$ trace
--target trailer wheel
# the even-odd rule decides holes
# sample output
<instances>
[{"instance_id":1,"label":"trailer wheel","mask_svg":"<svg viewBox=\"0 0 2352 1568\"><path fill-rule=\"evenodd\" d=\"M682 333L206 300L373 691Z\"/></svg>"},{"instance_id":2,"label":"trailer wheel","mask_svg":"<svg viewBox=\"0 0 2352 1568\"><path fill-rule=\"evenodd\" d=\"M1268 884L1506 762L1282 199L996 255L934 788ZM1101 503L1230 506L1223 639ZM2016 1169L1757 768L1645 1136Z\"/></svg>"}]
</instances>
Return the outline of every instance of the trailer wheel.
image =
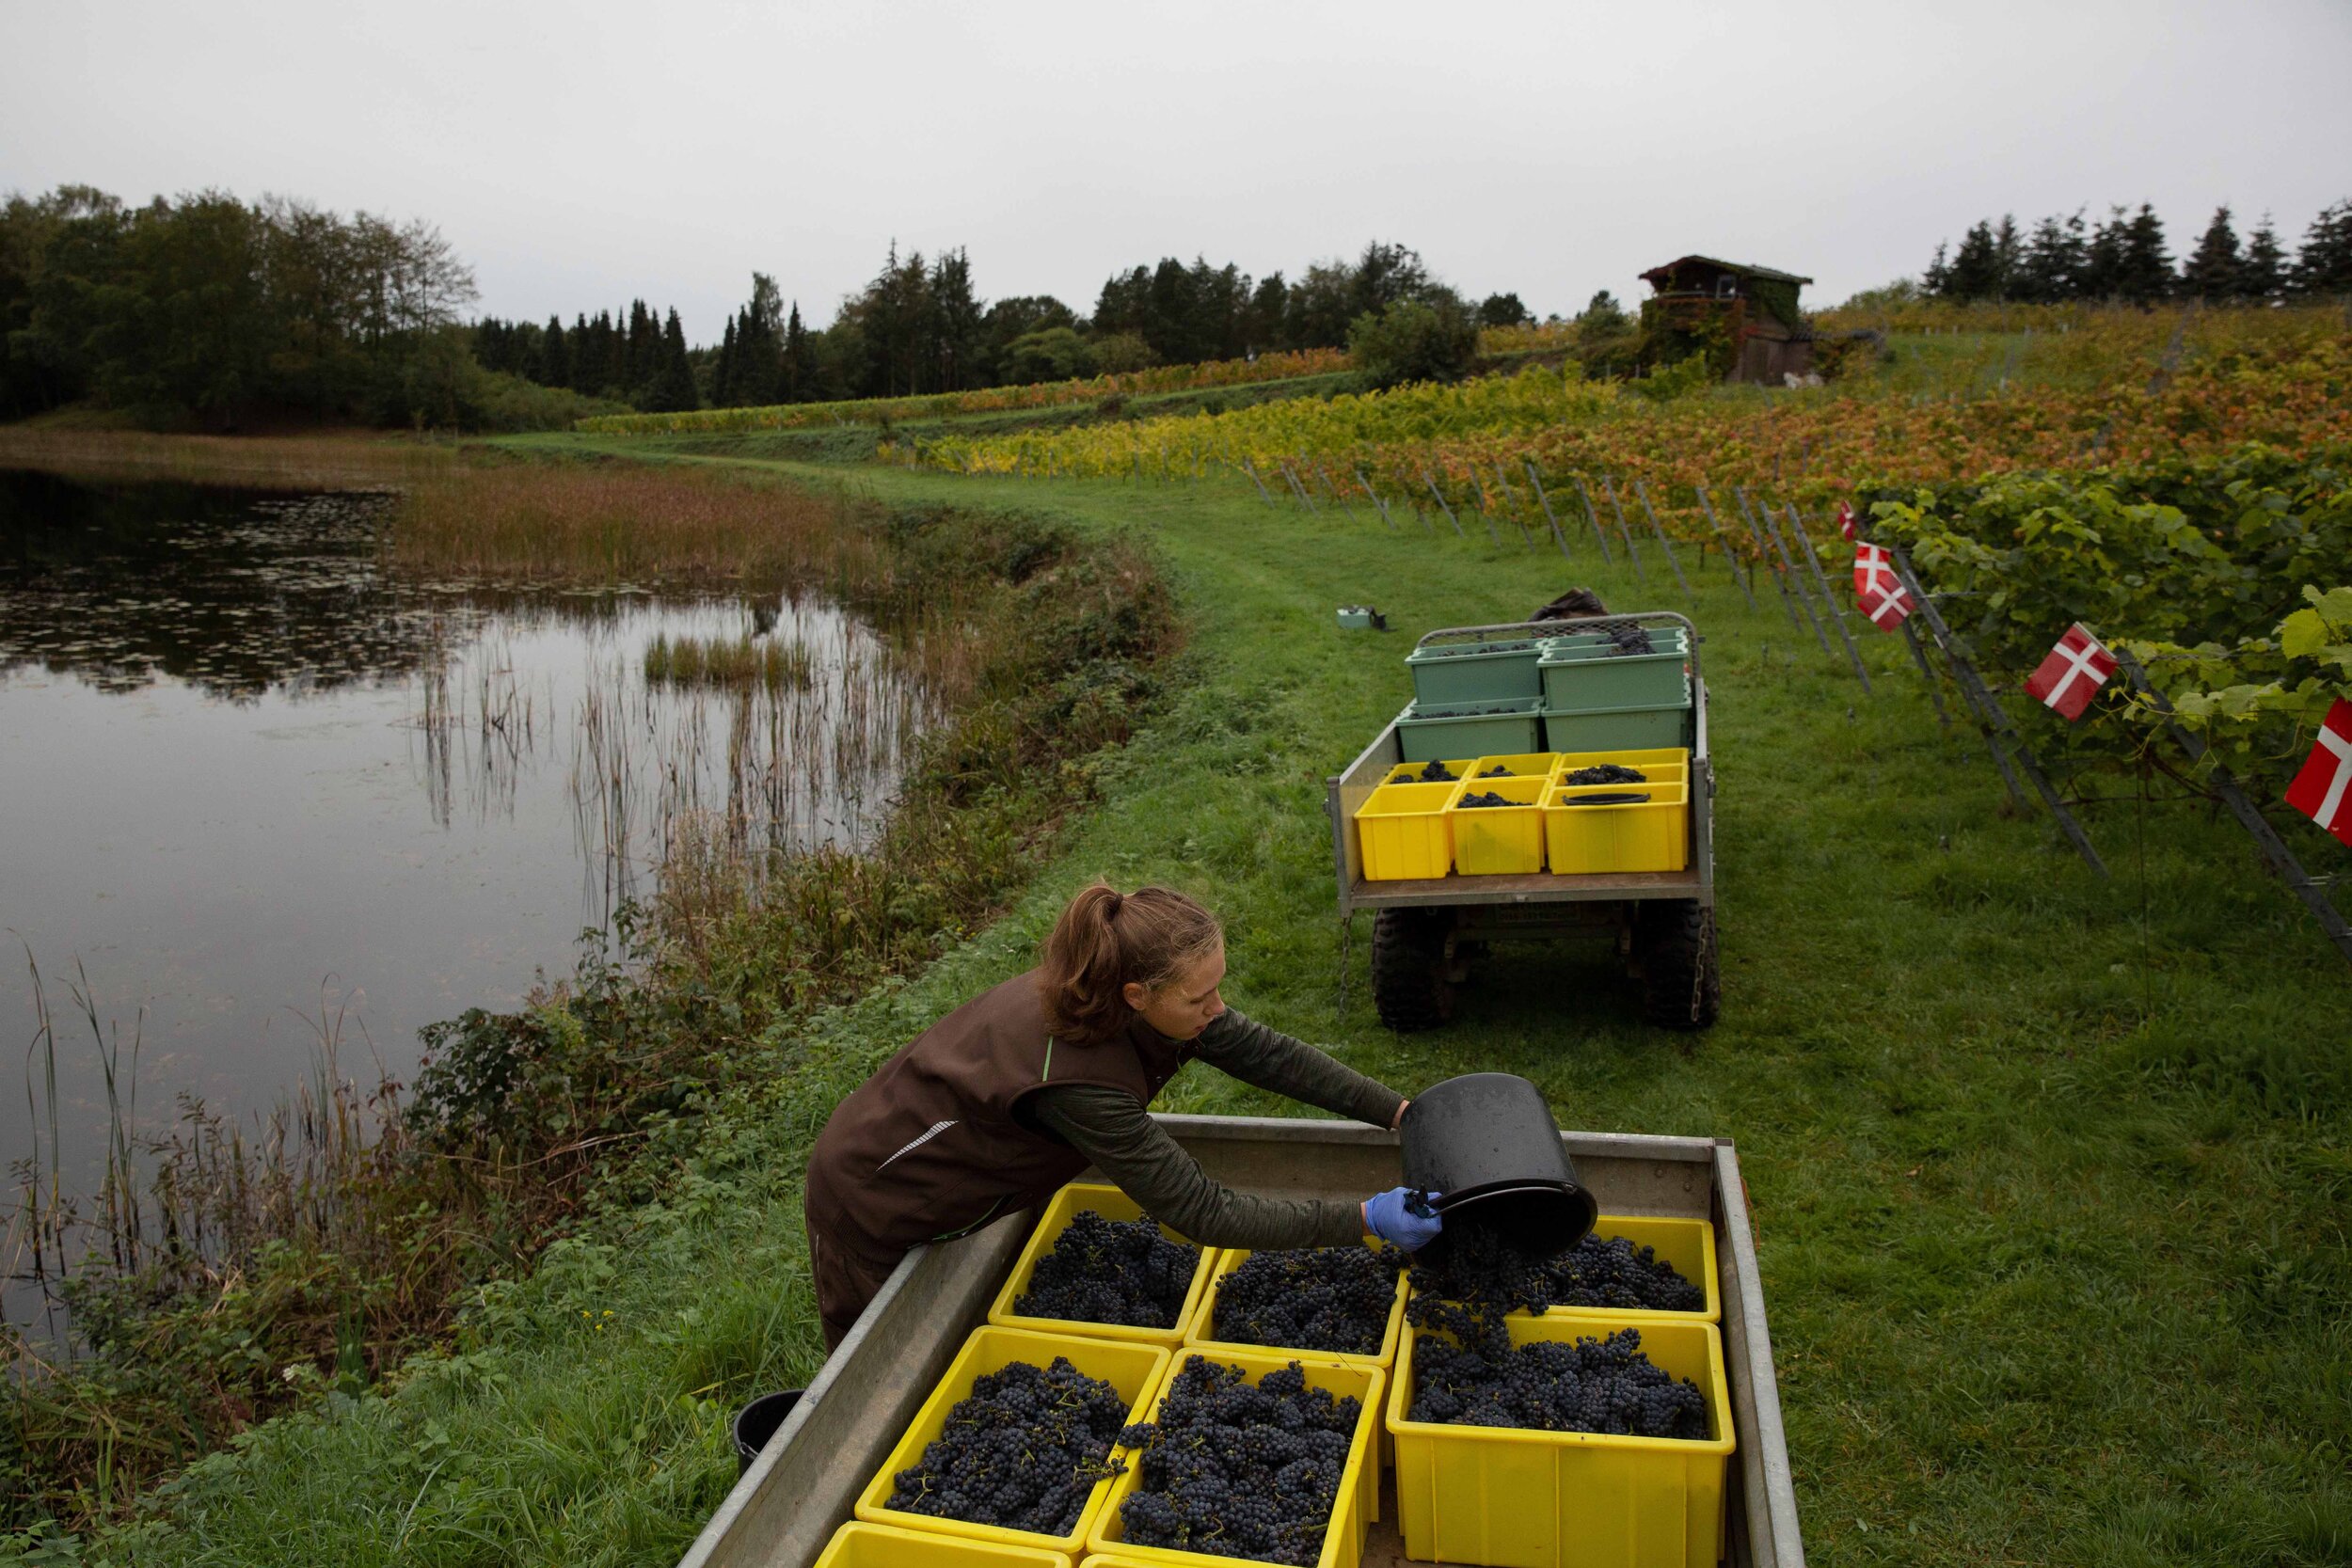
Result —
<instances>
[{"instance_id":1,"label":"trailer wheel","mask_svg":"<svg viewBox=\"0 0 2352 1568\"><path fill-rule=\"evenodd\" d=\"M1450 974L1445 943L1452 923L1449 911L1385 908L1375 912L1372 944L1373 992L1376 1009L1383 1023L1399 1034L1433 1028L1452 1019L1456 990Z\"/></svg>"},{"instance_id":2,"label":"trailer wheel","mask_svg":"<svg viewBox=\"0 0 2352 1568\"><path fill-rule=\"evenodd\" d=\"M1721 983L1716 933L1711 909L1695 901L1661 901L1643 904L1636 918L1635 955L1641 970L1644 1013L1648 1022L1660 1027L1686 1030L1711 1027L1719 1014Z\"/></svg>"}]
</instances>

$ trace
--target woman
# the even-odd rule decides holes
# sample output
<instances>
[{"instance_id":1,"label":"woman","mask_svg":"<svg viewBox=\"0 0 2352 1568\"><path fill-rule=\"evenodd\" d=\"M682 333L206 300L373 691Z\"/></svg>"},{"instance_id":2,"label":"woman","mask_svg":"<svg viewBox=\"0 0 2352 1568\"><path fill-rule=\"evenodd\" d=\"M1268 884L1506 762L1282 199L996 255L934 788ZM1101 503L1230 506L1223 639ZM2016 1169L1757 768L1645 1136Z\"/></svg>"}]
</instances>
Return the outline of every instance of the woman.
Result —
<instances>
[{"instance_id":1,"label":"woman","mask_svg":"<svg viewBox=\"0 0 2352 1568\"><path fill-rule=\"evenodd\" d=\"M1378 1127L1397 1128L1407 1101L1321 1052L1227 1009L1218 991L1226 970L1221 928L1212 913L1183 894L1152 886L1126 896L1100 883L1073 897L1047 940L1042 965L994 987L931 1025L835 1108L813 1152L804 1198L812 1265L828 1348L837 1345L910 1247L962 1236L1004 1214L1039 1205L1090 1164L1157 1218L1200 1244L1263 1249L1357 1244L1367 1232L1412 1249L1436 1236L1438 1221L1410 1212L1403 1187L1358 1202L1292 1201L1236 1193L1214 1181L1146 1113L1150 1101L1187 1060L1199 1058L1256 1085Z\"/></svg>"}]
</instances>

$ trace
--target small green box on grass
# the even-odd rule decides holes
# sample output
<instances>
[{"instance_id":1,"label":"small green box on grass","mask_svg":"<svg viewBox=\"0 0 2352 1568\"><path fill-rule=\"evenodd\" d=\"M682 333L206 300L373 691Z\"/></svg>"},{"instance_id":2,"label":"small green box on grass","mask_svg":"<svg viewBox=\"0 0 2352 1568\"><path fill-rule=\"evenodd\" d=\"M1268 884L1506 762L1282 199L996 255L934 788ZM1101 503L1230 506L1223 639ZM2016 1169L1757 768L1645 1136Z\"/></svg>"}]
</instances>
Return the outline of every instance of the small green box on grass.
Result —
<instances>
[{"instance_id":1,"label":"small green box on grass","mask_svg":"<svg viewBox=\"0 0 2352 1568\"><path fill-rule=\"evenodd\" d=\"M1419 702L1409 705L1395 722L1405 762L1534 752L1539 748L1539 700L1532 697L1520 701L1429 707Z\"/></svg>"}]
</instances>

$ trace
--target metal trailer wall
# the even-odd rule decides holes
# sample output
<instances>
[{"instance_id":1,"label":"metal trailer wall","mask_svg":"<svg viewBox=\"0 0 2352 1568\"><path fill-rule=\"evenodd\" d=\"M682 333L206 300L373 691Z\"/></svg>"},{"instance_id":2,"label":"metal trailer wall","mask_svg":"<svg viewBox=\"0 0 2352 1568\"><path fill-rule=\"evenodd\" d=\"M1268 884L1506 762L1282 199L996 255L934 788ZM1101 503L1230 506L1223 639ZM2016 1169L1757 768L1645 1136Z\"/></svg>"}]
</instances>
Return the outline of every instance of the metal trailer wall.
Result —
<instances>
[{"instance_id":1,"label":"metal trailer wall","mask_svg":"<svg viewBox=\"0 0 2352 1568\"><path fill-rule=\"evenodd\" d=\"M957 1243L917 1249L904 1259L785 1424L710 1519L679 1568L809 1568L974 1327L977 1325L1025 1240L1034 1215L1018 1213ZM1705 1218L1717 1231L1723 1336L1737 1439L1726 1492L1726 1556L1733 1568L1802 1568L1804 1558L1743 1182L1731 1144L1711 1139L1565 1132L1562 1138L1581 1180L1608 1213ZM1393 1186L1400 1180L1396 1134L1355 1124L1306 1119L1161 1116L1157 1118L1220 1182L1289 1196L1355 1196Z\"/></svg>"}]
</instances>

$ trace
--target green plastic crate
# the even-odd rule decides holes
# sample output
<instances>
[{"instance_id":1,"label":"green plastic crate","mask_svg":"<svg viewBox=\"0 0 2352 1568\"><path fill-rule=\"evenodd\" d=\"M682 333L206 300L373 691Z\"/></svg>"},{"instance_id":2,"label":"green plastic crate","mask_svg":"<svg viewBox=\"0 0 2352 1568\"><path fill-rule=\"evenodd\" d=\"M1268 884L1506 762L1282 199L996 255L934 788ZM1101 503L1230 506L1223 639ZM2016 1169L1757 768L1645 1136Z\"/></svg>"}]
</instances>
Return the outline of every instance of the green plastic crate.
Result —
<instances>
[{"instance_id":1,"label":"green plastic crate","mask_svg":"<svg viewBox=\"0 0 2352 1568\"><path fill-rule=\"evenodd\" d=\"M1540 700L1530 698L1522 701L1438 707L1413 703L1395 721L1404 761L1415 763L1442 759L1534 752L1538 750Z\"/></svg>"},{"instance_id":2,"label":"green plastic crate","mask_svg":"<svg viewBox=\"0 0 2352 1568\"><path fill-rule=\"evenodd\" d=\"M1542 716L1545 748L1559 752L1579 752L1686 747L1692 745L1691 705L1686 686L1681 702L1660 705L1567 711L1545 710Z\"/></svg>"},{"instance_id":3,"label":"green plastic crate","mask_svg":"<svg viewBox=\"0 0 2352 1568\"><path fill-rule=\"evenodd\" d=\"M1425 706L1454 705L1536 698L1543 690L1538 666L1543 651L1539 640L1522 639L1504 641L1447 644L1417 648L1405 658L1413 676L1416 702Z\"/></svg>"},{"instance_id":4,"label":"green plastic crate","mask_svg":"<svg viewBox=\"0 0 2352 1568\"><path fill-rule=\"evenodd\" d=\"M1600 638L1555 639L1546 642L1538 667L1545 706L1549 712L1668 705L1688 692L1685 673L1687 649L1680 628L1652 635L1657 651L1646 655L1619 655L1611 651L1613 645Z\"/></svg>"}]
</instances>

